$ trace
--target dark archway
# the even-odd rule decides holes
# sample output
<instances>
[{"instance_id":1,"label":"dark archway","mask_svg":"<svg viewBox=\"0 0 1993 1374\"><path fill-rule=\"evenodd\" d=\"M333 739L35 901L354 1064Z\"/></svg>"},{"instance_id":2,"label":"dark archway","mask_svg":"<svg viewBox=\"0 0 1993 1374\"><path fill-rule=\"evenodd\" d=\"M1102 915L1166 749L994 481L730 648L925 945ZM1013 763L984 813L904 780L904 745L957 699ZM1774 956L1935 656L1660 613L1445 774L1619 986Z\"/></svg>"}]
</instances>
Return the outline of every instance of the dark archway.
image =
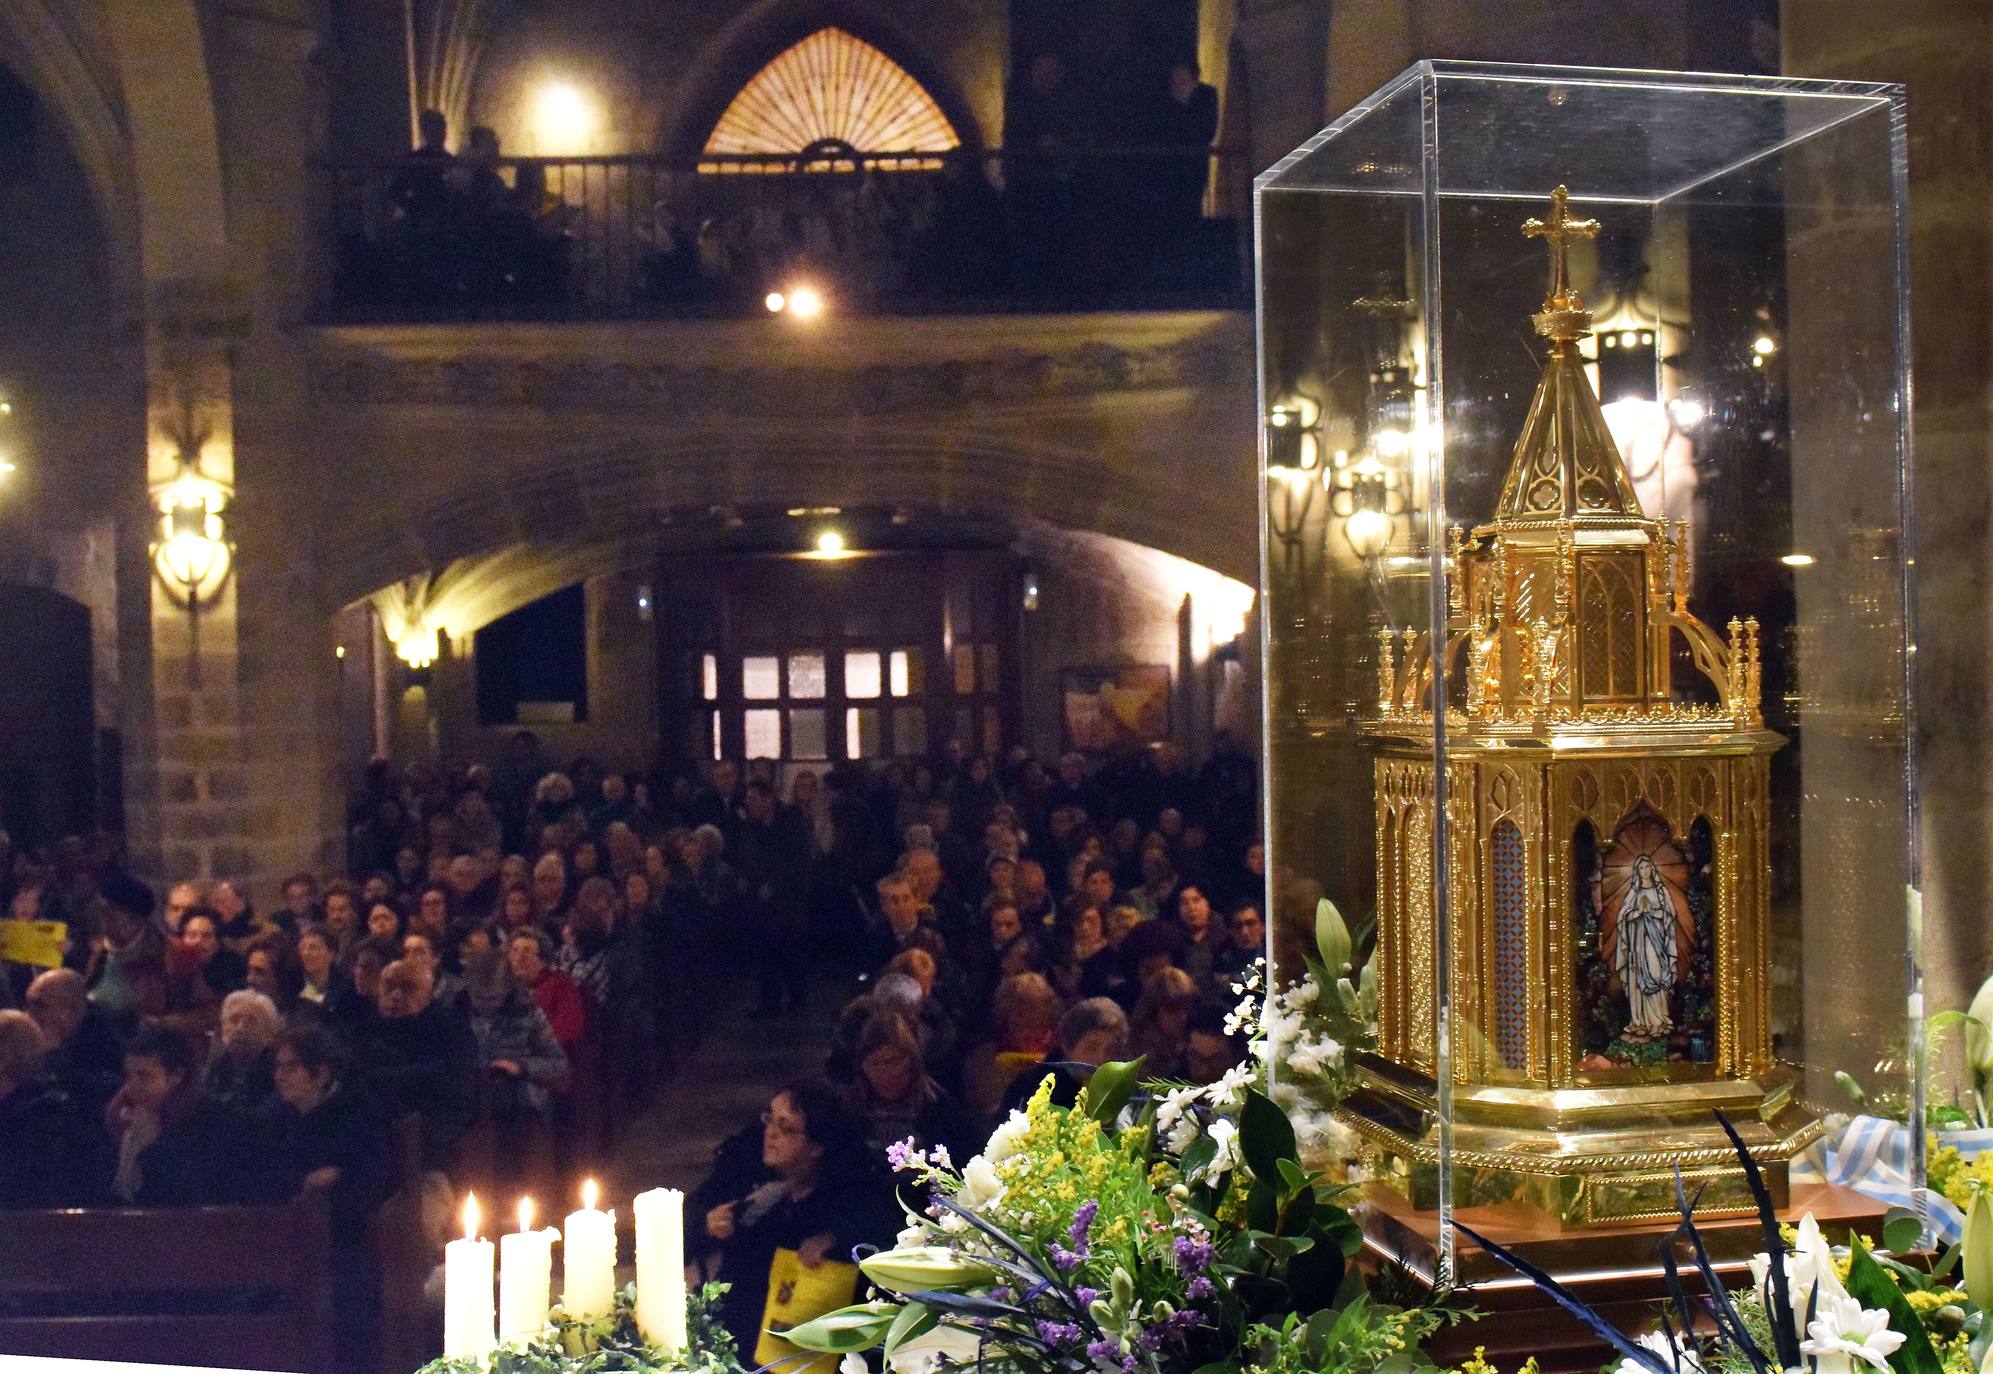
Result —
<instances>
[{"instance_id":1,"label":"dark archway","mask_svg":"<svg viewBox=\"0 0 1993 1374\"><path fill-rule=\"evenodd\" d=\"M10 645L10 669L0 676L0 822L17 846L44 848L64 835L86 832L94 827L95 807L91 625L88 607L59 593L31 585L0 583L0 641Z\"/></svg>"},{"instance_id":2,"label":"dark archway","mask_svg":"<svg viewBox=\"0 0 1993 1374\"><path fill-rule=\"evenodd\" d=\"M954 81L925 52L915 36L862 0L767 0L734 20L688 72L682 93L658 134L656 147L673 160L690 165L701 156L707 137L736 93L781 53L824 27L838 27L884 52L928 92L953 126L965 151L975 153L982 147L982 127Z\"/></svg>"}]
</instances>

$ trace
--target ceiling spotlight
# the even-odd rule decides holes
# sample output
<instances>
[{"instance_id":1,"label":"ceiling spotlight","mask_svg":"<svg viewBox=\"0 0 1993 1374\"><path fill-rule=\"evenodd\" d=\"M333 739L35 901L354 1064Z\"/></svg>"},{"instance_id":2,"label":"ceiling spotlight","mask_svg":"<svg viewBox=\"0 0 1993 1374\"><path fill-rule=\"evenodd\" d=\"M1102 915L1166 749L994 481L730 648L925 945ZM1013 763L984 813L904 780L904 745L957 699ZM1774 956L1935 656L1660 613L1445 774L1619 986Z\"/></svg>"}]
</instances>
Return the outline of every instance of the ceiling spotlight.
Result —
<instances>
[{"instance_id":1,"label":"ceiling spotlight","mask_svg":"<svg viewBox=\"0 0 1993 1374\"><path fill-rule=\"evenodd\" d=\"M839 516L842 512L842 508L835 505L815 505L789 507L785 513L792 518L825 518Z\"/></svg>"},{"instance_id":2,"label":"ceiling spotlight","mask_svg":"<svg viewBox=\"0 0 1993 1374\"><path fill-rule=\"evenodd\" d=\"M782 313L787 306L787 299L783 293L778 291L771 291L765 297L764 304L769 313Z\"/></svg>"},{"instance_id":3,"label":"ceiling spotlight","mask_svg":"<svg viewBox=\"0 0 1993 1374\"><path fill-rule=\"evenodd\" d=\"M1768 356L1776 351L1777 344L1770 336L1760 335L1753 342L1752 349L1758 356Z\"/></svg>"},{"instance_id":4,"label":"ceiling spotlight","mask_svg":"<svg viewBox=\"0 0 1993 1374\"><path fill-rule=\"evenodd\" d=\"M1814 556L1802 553L1791 553L1781 557L1780 562L1787 566L1797 568L1813 566L1816 561Z\"/></svg>"},{"instance_id":5,"label":"ceiling spotlight","mask_svg":"<svg viewBox=\"0 0 1993 1374\"><path fill-rule=\"evenodd\" d=\"M816 552L822 557L837 557L846 552L846 542L844 536L836 529L827 529L818 534L815 543Z\"/></svg>"}]
</instances>

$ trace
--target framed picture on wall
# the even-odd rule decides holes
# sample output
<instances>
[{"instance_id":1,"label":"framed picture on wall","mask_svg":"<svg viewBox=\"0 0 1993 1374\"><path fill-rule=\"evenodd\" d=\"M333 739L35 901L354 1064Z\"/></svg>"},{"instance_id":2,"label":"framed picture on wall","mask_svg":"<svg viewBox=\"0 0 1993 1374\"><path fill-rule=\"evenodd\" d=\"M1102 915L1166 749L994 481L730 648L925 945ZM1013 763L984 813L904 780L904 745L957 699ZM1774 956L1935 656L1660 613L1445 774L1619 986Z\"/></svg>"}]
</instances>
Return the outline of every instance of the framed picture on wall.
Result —
<instances>
[{"instance_id":1,"label":"framed picture on wall","mask_svg":"<svg viewBox=\"0 0 1993 1374\"><path fill-rule=\"evenodd\" d=\"M1062 723L1066 748L1091 753L1106 753L1130 746L1144 746L1166 740L1170 733L1171 670L1164 664L1068 669L1061 672Z\"/></svg>"}]
</instances>

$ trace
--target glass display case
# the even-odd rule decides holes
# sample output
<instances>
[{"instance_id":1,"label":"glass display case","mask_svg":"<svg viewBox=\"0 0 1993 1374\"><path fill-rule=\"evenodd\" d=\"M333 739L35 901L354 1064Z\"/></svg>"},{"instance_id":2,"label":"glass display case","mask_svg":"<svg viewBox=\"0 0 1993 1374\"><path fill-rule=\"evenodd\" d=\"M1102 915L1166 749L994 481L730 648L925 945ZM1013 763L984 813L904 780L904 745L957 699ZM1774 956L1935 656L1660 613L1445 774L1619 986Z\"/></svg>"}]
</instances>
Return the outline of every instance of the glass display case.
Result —
<instances>
[{"instance_id":1,"label":"glass display case","mask_svg":"<svg viewBox=\"0 0 1993 1374\"><path fill-rule=\"evenodd\" d=\"M1456 1221L1546 1246L1556 1268L1609 1259L1629 1230L1669 1228L1679 1170L1705 1223L1748 1213L1752 1196L1718 1113L1742 1136L1780 1206L1854 1216L1867 1200L1819 1181L1818 1142L1855 1108L1846 1084L1913 1114L1919 1025L1911 668L1903 102L1899 87L1771 78L1432 62L1413 67L1260 177L1256 189L1270 885L1276 990L1336 977L1336 915L1353 934L1348 987L1288 995L1280 1079L1323 1152L1352 1155L1368 1177L1371 1237L1432 1277L1452 1263Z\"/></svg>"}]
</instances>

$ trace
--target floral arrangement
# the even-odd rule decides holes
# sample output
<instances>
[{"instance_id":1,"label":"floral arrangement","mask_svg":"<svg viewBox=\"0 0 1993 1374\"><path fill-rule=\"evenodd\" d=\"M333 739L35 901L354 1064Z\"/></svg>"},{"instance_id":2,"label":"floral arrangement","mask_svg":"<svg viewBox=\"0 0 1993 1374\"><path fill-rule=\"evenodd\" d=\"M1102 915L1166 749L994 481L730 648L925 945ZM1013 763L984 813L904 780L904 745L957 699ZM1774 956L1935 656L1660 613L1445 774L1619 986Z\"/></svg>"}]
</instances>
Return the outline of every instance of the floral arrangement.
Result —
<instances>
[{"instance_id":1,"label":"floral arrangement","mask_svg":"<svg viewBox=\"0 0 1993 1374\"><path fill-rule=\"evenodd\" d=\"M1463 1225L1459 1228L1493 1255L1528 1277L1622 1356L1614 1374L1974 1374L1993 1374L1993 1325L1984 1316L1993 1305L1993 1200L1980 1193L1968 1211L1963 1240L1936 1257L1918 1253L1925 1225L1917 1215L1897 1209L1884 1219L1884 1246L1851 1232L1846 1247L1833 1247L1809 1212L1792 1227L1780 1227L1755 1164L1727 1121L1721 1121L1735 1146L1756 1200L1767 1248L1751 1260L1752 1285L1732 1293L1719 1283L1693 1219L1693 1205L1676 1185L1681 1224L1658 1247L1671 1299L1661 1311L1658 1329L1638 1337L1625 1337L1541 1270ZM1704 1293L1691 1296L1683 1282L1675 1255L1685 1251L1704 1283Z\"/></svg>"},{"instance_id":2,"label":"floral arrangement","mask_svg":"<svg viewBox=\"0 0 1993 1374\"><path fill-rule=\"evenodd\" d=\"M678 1357L646 1342L635 1323L635 1285L627 1285L616 1294L612 1314L591 1319L577 1319L555 1306L545 1331L533 1340L501 1346L483 1358L436 1359L423 1367L419 1374L650 1374L654 1371L685 1371L689 1374L738 1374L741 1368L735 1341L717 1317L719 1302L729 1285L710 1282L687 1296L688 1351Z\"/></svg>"},{"instance_id":3,"label":"floral arrangement","mask_svg":"<svg viewBox=\"0 0 1993 1374\"><path fill-rule=\"evenodd\" d=\"M1245 997L1229 1027L1252 1040L1253 1055L1213 1084L1140 1083L1140 1062L1103 1065L1070 1111L1050 1102L1051 1080L995 1131L983 1151L963 1164L905 1141L889 1150L890 1162L910 1179L907 1225L894 1247L858 1261L873 1290L868 1300L782 1333L801 1348L853 1356L878 1347L896 1370L988 1363L1049 1374L1152 1374L1220 1368L1260 1374L1394 1374L1433 1366L1417 1351L1422 1338L1463 1315L1444 1298L1408 1308L1376 1301L1351 1261L1362 1244L1358 1226L1344 1206L1346 1147L1327 1111L1351 1084L1354 1052L1375 1043L1375 977L1350 978L1351 937L1332 904L1322 902L1308 975L1265 999L1263 964L1235 989Z\"/></svg>"}]
</instances>

